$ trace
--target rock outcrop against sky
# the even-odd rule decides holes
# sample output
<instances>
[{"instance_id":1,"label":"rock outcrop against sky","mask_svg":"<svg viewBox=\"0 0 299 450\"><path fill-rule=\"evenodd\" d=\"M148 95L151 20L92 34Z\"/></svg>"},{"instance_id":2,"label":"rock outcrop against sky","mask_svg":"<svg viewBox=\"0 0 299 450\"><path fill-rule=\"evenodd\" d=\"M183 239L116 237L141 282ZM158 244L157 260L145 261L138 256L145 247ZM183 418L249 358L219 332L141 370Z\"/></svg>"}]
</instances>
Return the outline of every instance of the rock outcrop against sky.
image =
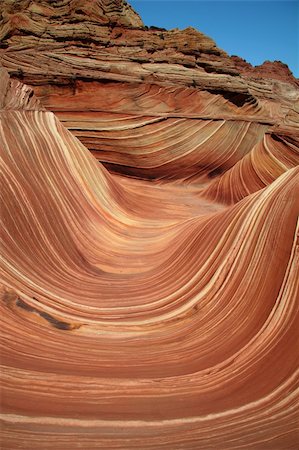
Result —
<instances>
[{"instance_id":1,"label":"rock outcrop against sky","mask_svg":"<svg viewBox=\"0 0 299 450\"><path fill-rule=\"evenodd\" d=\"M299 83L282 62L266 63L256 68L218 48L213 40L193 28L170 30L144 27L141 19L124 0L66 0L56 1L4 0L1 5L0 41L0 117L2 254L1 269L1 318L2 448L34 450L66 449L181 450L289 450L299 447L298 410L299 221Z\"/></svg>"}]
</instances>

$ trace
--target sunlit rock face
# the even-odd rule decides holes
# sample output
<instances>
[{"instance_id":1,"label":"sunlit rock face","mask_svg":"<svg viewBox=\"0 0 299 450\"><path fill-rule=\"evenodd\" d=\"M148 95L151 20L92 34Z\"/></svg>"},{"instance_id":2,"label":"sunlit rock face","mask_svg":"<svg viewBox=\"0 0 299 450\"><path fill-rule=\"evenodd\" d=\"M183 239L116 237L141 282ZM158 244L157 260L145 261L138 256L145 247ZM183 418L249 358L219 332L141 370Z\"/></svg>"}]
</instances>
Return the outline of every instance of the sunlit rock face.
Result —
<instances>
[{"instance_id":1,"label":"sunlit rock face","mask_svg":"<svg viewBox=\"0 0 299 450\"><path fill-rule=\"evenodd\" d=\"M124 1L6 1L2 3L0 91L1 209L1 317L2 449L46 450L76 448L91 449L290 450L299 447L298 411L299 229L299 97L298 82L281 63L252 67L237 57L231 58L210 39L192 28L182 31L145 28L139 16Z\"/></svg>"}]
</instances>

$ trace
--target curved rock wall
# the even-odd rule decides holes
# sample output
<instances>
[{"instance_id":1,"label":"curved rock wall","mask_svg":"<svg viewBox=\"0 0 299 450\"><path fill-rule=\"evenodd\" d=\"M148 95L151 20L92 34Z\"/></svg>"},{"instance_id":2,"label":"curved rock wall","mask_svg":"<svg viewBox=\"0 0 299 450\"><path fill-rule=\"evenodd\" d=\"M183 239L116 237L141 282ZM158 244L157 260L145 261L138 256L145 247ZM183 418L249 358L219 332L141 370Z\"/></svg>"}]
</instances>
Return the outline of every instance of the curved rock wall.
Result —
<instances>
[{"instance_id":1,"label":"curved rock wall","mask_svg":"<svg viewBox=\"0 0 299 450\"><path fill-rule=\"evenodd\" d=\"M147 30L125 2L35 2L5 2L1 61L6 70L0 68L1 232L1 351L2 449L43 450L73 448L96 449L289 450L299 447L298 411L299 273L299 174L298 91L296 79L255 78L250 68L229 57L208 38L190 29L185 31ZM154 39L166 40L167 62L159 62L157 53L150 51L151 62L136 61L130 52L156 45ZM118 27L132 48L111 43L104 51L99 29L111 37ZM90 27L90 43L79 36L83 25ZM69 43L65 29L78 24ZM191 68L178 59L195 57ZM32 21L44 31L38 37ZM210 66L199 65L210 55Z\"/></svg>"}]
</instances>

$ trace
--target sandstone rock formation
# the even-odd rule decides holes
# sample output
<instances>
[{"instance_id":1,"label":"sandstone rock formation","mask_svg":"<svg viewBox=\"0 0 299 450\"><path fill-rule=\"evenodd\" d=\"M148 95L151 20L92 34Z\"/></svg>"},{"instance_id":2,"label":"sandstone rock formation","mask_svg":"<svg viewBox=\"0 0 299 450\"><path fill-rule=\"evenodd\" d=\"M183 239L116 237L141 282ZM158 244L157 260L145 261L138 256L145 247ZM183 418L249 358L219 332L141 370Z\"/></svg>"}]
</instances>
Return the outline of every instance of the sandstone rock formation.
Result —
<instances>
[{"instance_id":1,"label":"sandstone rock formation","mask_svg":"<svg viewBox=\"0 0 299 450\"><path fill-rule=\"evenodd\" d=\"M299 95L298 82L282 64L274 63L255 68L219 49L212 40L194 29L168 31L144 27L139 16L123 0L4 1L2 8L0 90L0 115L2 254L1 275L2 449L46 450L71 448L100 449L288 450L299 447L298 408L299 220Z\"/></svg>"}]
</instances>

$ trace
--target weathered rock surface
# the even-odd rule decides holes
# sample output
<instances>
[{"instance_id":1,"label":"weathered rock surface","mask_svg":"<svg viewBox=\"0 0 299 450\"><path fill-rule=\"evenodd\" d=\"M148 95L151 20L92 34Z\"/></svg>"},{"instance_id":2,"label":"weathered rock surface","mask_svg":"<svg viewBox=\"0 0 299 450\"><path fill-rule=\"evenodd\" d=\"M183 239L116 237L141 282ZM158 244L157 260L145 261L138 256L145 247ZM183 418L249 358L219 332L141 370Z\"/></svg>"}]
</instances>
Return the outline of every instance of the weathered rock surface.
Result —
<instances>
[{"instance_id":1,"label":"weathered rock surface","mask_svg":"<svg viewBox=\"0 0 299 450\"><path fill-rule=\"evenodd\" d=\"M12 76L33 87L42 104L54 113L108 169L130 175L134 174L146 178L171 179L187 177L198 183L202 177L202 169L206 164L199 155L209 153L211 147L219 149L216 159L210 162L210 172L218 173L232 166L240 156L252 149L266 131L284 135L299 129L299 83L281 63L266 63L259 68L253 68L239 58L227 56L212 40L194 29L179 30L147 29L128 5L120 1L84 2L84 8L79 1L49 2L26 2L4 2L1 61ZM240 144L231 135L241 135L245 145L240 146L241 154L226 162L220 155L229 155ZM210 131L213 137L207 140Z\"/></svg>"},{"instance_id":2,"label":"weathered rock surface","mask_svg":"<svg viewBox=\"0 0 299 450\"><path fill-rule=\"evenodd\" d=\"M266 64L256 69L217 48L212 40L193 29L175 30L145 29L138 15L123 1L4 1L2 8L0 86L1 216L2 221L1 312L2 448L7 449L46 450L71 448L98 449L290 450L298 446L299 248L299 98L298 83L281 64Z\"/></svg>"}]
</instances>

